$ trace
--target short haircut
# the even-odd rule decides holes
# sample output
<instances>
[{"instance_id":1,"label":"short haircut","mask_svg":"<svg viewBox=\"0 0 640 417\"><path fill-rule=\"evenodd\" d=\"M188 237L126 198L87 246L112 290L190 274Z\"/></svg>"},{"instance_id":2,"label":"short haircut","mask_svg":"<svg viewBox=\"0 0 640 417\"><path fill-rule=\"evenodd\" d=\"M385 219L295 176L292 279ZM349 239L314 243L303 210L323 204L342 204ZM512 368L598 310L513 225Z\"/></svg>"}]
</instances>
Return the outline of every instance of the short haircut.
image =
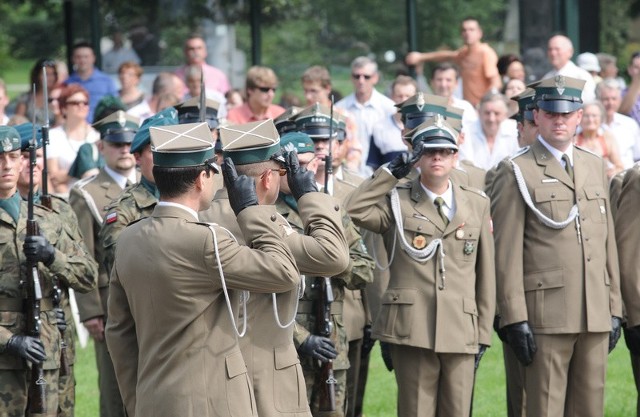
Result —
<instances>
[{"instance_id":1,"label":"short haircut","mask_svg":"<svg viewBox=\"0 0 640 417\"><path fill-rule=\"evenodd\" d=\"M250 89L258 87L275 87L278 83L278 79L275 73L271 68L263 66L251 66L247 72L246 79L246 89Z\"/></svg>"},{"instance_id":2,"label":"short haircut","mask_svg":"<svg viewBox=\"0 0 640 417\"><path fill-rule=\"evenodd\" d=\"M130 69L132 69L137 77L140 78L144 72L143 68L138 64L132 61L126 61L121 64L118 69L118 74L119 74L124 71Z\"/></svg>"},{"instance_id":3,"label":"short haircut","mask_svg":"<svg viewBox=\"0 0 640 417\"><path fill-rule=\"evenodd\" d=\"M610 54L601 52L596 54L597 57L600 65L602 69L610 65L617 65L617 58Z\"/></svg>"},{"instance_id":4,"label":"short haircut","mask_svg":"<svg viewBox=\"0 0 640 417\"><path fill-rule=\"evenodd\" d=\"M172 91L174 87L174 74L169 72L160 72L156 77L152 85L152 95L156 95L155 96L167 93Z\"/></svg>"},{"instance_id":5,"label":"short haircut","mask_svg":"<svg viewBox=\"0 0 640 417\"><path fill-rule=\"evenodd\" d=\"M483 96L482 97L478 105L478 109L481 109L486 103L493 102L501 102L506 106L504 107L508 109L509 100L502 94L496 90L492 89Z\"/></svg>"},{"instance_id":6,"label":"short haircut","mask_svg":"<svg viewBox=\"0 0 640 417\"><path fill-rule=\"evenodd\" d=\"M594 100L596 101L591 101L586 103L583 105L583 109L584 109L589 106L594 106L598 108L599 109L601 118L605 117L606 113L605 107L604 106L602 102L598 100Z\"/></svg>"},{"instance_id":7,"label":"short haircut","mask_svg":"<svg viewBox=\"0 0 640 417\"><path fill-rule=\"evenodd\" d=\"M378 66L376 62L372 59L366 56L359 56L352 61L351 66L351 70L362 68L366 66L372 66L374 70L374 74L378 72Z\"/></svg>"},{"instance_id":8,"label":"short haircut","mask_svg":"<svg viewBox=\"0 0 640 417\"><path fill-rule=\"evenodd\" d=\"M301 78L302 83L309 82L318 83L324 88L331 87L331 79L330 74L327 68L322 66L317 65L308 68L303 74Z\"/></svg>"},{"instance_id":9,"label":"short haircut","mask_svg":"<svg viewBox=\"0 0 640 417\"><path fill-rule=\"evenodd\" d=\"M601 98L602 90L614 90L621 94L621 88L619 83L616 79L610 78L606 78L597 84L596 89L596 97L599 101Z\"/></svg>"},{"instance_id":10,"label":"short haircut","mask_svg":"<svg viewBox=\"0 0 640 417\"><path fill-rule=\"evenodd\" d=\"M418 86L417 81L413 78L409 76L405 75L398 75L394 80L391 85L390 91L392 92L394 91L396 86L401 86L410 85L414 86L414 87L417 93L418 89Z\"/></svg>"},{"instance_id":11,"label":"short haircut","mask_svg":"<svg viewBox=\"0 0 640 417\"><path fill-rule=\"evenodd\" d=\"M459 76L459 72L458 68L454 64L447 62L442 62L444 63L440 63L434 67L433 68L431 72L431 78L432 80L435 76L437 72L451 70L455 71L456 75L456 78L460 77Z\"/></svg>"},{"instance_id":12,"label":"short haircut","mask_svg":"<svg viewBox=\"0 0 640 417\"><path fill-rule=\"evenodd\" d=\"M185 81L191 79L200 80L202 72L202 69L200 65L190 65L188 66L187 66L184 73Z\"/></svg>"},{"instance_id":13,"label":"short haircut","mask_svg":"<svg viewBox=\"0 0 640 417\"><path fill-rule=\"evenodd\" d=\"M245 175L249 177L257 177L261 175L266 171L270 169L277 169L281 166L276 162L272 160L255 163L239 165L235 165L238 175Z\"/></svg>"},{"instance_id":14,"label":"short haircut","mask_svg":"<svg viewBox=\"0 0 640 417\"><path fill-rule=\"evenodd\" d=\"M153 171L154 181L159 191L161 198L176 198L190 191L194 186L196 180L202 171L206 169L204 165L192 167L164 167L153 165Z\"/></svg>"},{"instance_id":15,"label":"short haircut","mask_svg":"<svg viewBox=\"0 0 640 417\"><path fill-rule=\"evenodd\" d=\"M89 42L84 40L80 40L73 44L72 49L73 53L74 52L78 49L83 48L88 48L92 50L93 53L93 46Z\"/></svg>"},{"instance_id":16,"label":"short haircut","mask_svg":"<svg viewBox=\"0 0 640 417\"><path fill-rule=\"evenodd\" d=\"M184 47L185 46L186 48L186 44L191 40L196 39L200 39L206 46L206 42L203 35L199 34L201 33L194 32L189 35L185 41Z\"/></svg>"},{"instance_id":17,"label":"short haircut","mask_svg":"<svg viewBox=\"0 0 640 417\"><path fill-rule=\"evenodd\" d=\"M477 23L479 27L481 27L480 23L477 17L471 16L467 16L461 20L461 25L466 22L471 21L472 21Z\"/></svg>"},{"instance_id":18,"label":"short haircut","mask_svg":"<svg viewBox=\"0 0 640 417\"><path fill-rule=\"evenodd\" d=\"M62 89L58 100L61 108L66 107L68 99L77 93L81 93L85 96L88 101L89 99L89 92L79 84L70 84Z\"/></svg>"}]
</instances>

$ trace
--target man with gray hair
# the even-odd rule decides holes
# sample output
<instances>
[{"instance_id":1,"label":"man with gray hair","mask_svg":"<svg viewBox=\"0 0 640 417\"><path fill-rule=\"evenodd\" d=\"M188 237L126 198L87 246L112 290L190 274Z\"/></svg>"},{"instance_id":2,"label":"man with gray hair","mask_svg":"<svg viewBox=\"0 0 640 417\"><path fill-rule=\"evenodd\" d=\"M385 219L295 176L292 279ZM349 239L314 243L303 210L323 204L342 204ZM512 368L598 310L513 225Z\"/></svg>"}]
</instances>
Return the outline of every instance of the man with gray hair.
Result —
<instances>
[{"instance_id":1,"label":"man with gray hair","mask_svg":"<svg viewBox=\"0 0 640 417\"><path fill-rule=\"evenodd\" d=\"M149 99L142 102L128 110L127 113L140 119L144 120L154 115L164 109L176 105L181 101L185 87L181 79L175 74L167 72L161 72L155 77L152 87L152 95Z\"/></svg>"},{"instance_id":2,"label":"man with gray hair","mask_svg":"<svg viewBox=\"0 0 640 417\"><path fill-rule=\"evenodd\" d=\"M582 99L584 103L595 100L595 83L593 77L585 70L579 67L571 61L574 52L574 48L571 40L567 37L563 35L555 35L548 40L547 55L549 62L552 65L553 69L543 76L542 79L552 78L558 75L580 79L586 81L582 94Z\"/></svg>"},{"instance_id":3,"label":"man with gray hair","mask_svg":"<svg viewBox=\"0 0 640 417\"><path fill-rule=\"evenodd\" d=\"M636 122L630 117L618 112L622 101L622 93L618 81L612 78L608 78L599 83L596 92L597 98L601 101L604 106L605 110L602 126L605 130L611 132L615 138L623 165L625 169L631 168L635 161L640 160L640 128Z\"/></svg>"},{"instance_id":4,"label":"man with gray hair","mask_svg":"<svg viewBox=\"0 0 640 417\"><path fill-rule=\"evenodd\" d=\"M362 155L360 161L360 174L371 174L371 169L366 166L369 151L370 139L373 132L373 126L385 117L395 113L395 102L376 90L375 86L379 80L379 76L377 63L368 57L361 56L354 59L351 64L351 77L355 91L338 102L336 106L351 113L356 119L358 131L358 139L362 146Z\"/></svg>"}]
</instances>

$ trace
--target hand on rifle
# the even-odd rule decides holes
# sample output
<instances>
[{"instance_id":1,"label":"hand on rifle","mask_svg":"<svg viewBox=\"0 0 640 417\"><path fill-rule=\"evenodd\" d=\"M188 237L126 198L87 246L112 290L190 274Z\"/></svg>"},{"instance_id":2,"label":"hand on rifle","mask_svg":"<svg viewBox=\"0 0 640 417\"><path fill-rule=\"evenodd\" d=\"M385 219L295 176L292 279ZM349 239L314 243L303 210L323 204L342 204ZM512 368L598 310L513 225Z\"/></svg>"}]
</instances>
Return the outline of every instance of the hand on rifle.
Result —
<instances>
[{"instance_id":1,"label":"hand on rifle","mask_svg":"<svg viewBox=\"0 0 640 417\"><path fill-rule=\"evenodd\" d=\"M318 190L315 178L314 173L300 166L297 153L293 151L285 153L285 157L287 170L287 176L288 184L292 194L296 201L304 195L310 192L317 192Z\"/></svg>"},{"instance_id":2,"label":"hand on rifle","mask_svg":"<svg viewBox=\"0 0 640 417\"><path fill-rule=\"evenodd\" d=\"M388 168L394 177L401 179L407 176L411 171L416 162L419 160L422 155L423 149L423 142L418 142L414 148L411 154L404 152L396 157L389 163Z\"/></svg>"},{"instance_id":3,"label":"hand on rifle","mask_svg":"<svg viewBox=\"0 0 640 417\"><path fill-rule=\"evenodd\" d=\"M299 352L306 356L310 356L315 359L325 362L329 362L331 360L336 358L338 353L332 340L323 336L311 335L299 346Z\"/></svg>"},{"instance_id":4,"label":"hand on rifle","mask_svg":"<svg viewBox=\"0 0 640 417\"><path fill-rule=\"evenodd\" d=\"M55 261L55 249L44 236L26 236L23 245L23 250L26 257L29 262L41 262L48 267Z\"/></svg>"},{"instance_id":5,"label":"hand on rifle","mask_svg":"<svg viewBox=\"0 0 640 417\"><path fill-rule=\"evenodd\" d=\"M56 323L58 330L62 333L64 333L67 327L64 310L62 308L58 307L54 309L54 310L56 318Z\"/></svg>"},{"instance_id":6,"label":"hand on rifle","mask_svg":"<svg viewBox=\"0 0 640 417\"><path fill-rule=\"evenodd\" d=\"M41 340L37 338L24 335L13 335L6 344L6 352L15 355L19 356L35 364L43 362L46 357L44 346Z\"/></svg>"},{"instance_id":7,"label":"hand on rifle","mask_svg":"<svg viewBox=\"0 0 640 417\"><path fill-rule=\"evenodd\" d=\"M247 207L259 204L255 186L255 180L252 178L245 175L238 176L235 166L231 158L226 157L222 166L224 181L228 194L230 204L236 216Z\"/></svg>"}]
</instances>

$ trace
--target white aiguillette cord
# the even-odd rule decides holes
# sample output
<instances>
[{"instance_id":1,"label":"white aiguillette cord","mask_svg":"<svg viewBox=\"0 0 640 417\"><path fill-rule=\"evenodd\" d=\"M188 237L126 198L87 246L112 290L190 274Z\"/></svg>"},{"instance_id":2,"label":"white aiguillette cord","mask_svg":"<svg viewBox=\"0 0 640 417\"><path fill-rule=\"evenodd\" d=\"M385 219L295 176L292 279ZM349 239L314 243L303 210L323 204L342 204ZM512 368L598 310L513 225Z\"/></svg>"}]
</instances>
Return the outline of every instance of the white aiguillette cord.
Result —
<instances>
[{"instance_id":1,"label":"white aiguillette cord","mask_svg":"<svg viewBox=\"0 0 640 417\"><path fill-rule=\"evenodd\" d=\"M400 203L397 189L394 188L390 194L391 206L396 226L397 234L403 250L413 259L420 263L424 263L430 260L437 253L439 253L441 279L441 283L438 288L442 291L445 287L445 265L444 260L445 256L442 239L433 239L424 249L417 249L411 246L406 240L404 236L404 231Z\"/></svg>"}]
</instances>

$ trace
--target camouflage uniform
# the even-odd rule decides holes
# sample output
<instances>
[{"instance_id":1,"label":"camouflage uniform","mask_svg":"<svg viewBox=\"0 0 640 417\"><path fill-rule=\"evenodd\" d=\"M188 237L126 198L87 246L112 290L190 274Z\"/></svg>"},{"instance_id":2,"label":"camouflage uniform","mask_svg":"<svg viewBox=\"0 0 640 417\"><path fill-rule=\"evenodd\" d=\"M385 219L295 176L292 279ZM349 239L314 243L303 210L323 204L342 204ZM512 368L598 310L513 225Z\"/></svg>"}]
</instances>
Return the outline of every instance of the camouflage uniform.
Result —
<instances>
[{"instance_id":1,"label":"camouflage uniform","mask_svg":"<svg viewBox=\"0 0 640 417\"><path fill-rule=\"evenodd\" d=\"M113 267L117 239L124 228L132 222L139 219L150 215L158 201L158 197L149 190L156 191L154 186L143 178L140 182L126 188L119 197L110 204L107 208L105 219L98 235L98 246L102 247L102 255L99 261L105 268L109 273Z\"/></svg>"},{"instance_id":2,"label":"camouflage uniform","mask_svg":"<svg viewBox=\"0 0 640 417\"><path fill-rule=\"evenodd\" d=\"M27 405L27 393L29 374L26 370L24 359L3 353L7 343L14 334L24 334L26 324L23 306L26 295L24 286L19 283L26 279L25 258L22 249L22 242L25 236L28 205L26 201L20 201L20 213L17 225L4 210L0 210L0 408L6 416L24 416ZM41 304L41 339L44 345L47 358L43 361L44 376L47 382L46 397L47 416L58 416L58 371L60 364L60 334L57 328L52 298L53 294L52 279L54 275L64 284L82 292L88 291L95 287L95 278L97 274L97 266L88 255L85 249L70 236L68 228L50 210L37 205L34 209L34 216L42 232L56 249L55 261L47 268L40 265L40 276L43 298Z\"/></svg>"},{"instance_id":3,"label":"camouflage uniform","mask_svg":"<svg viewBox=\"0 0 640 417\"><path fill-rule=\"evenodd\" d=\"M343 274L332 278L332 285L334 300L332 305L333 331L331 337L335 344L339 355L333 361L334 376L337 381L335 388L336 412L318 412L319 402L318 394L321 381L319 368L316 361L310 357L300 358L305 378L311 411L314 416L330 416L341 417L345 415L346 399L346 374L349 367L348 352L348 341L342 318L342 310L345 288L358 289L371 280L371 275L373 268L373 260L367 253L359 233L345 212L343 218L343 224L350 249L350 261L349 266ZM316 318L314 312L314 302L320 295L315 285L316 277L305 277L305 291L300 301L294 332L294 341L297 348L304 342L316 326ZM280 198L275 205L277 209L296 231L303 233L302 224L299 214Z\"/></svg>"}]
</instances>

